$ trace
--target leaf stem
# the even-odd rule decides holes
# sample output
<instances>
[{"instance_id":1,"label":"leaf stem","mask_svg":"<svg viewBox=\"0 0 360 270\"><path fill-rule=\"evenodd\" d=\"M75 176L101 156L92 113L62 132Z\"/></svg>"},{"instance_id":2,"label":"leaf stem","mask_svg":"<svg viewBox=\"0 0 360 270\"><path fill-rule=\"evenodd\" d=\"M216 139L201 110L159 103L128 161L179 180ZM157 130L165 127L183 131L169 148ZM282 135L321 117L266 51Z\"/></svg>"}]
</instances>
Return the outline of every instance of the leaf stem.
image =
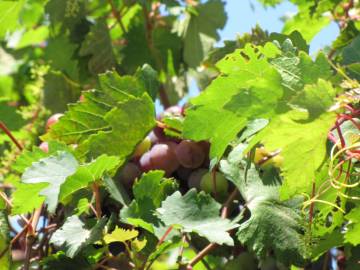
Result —
<instances>
[{"instance_id":1,"label":"leaf stem","mask_svg":"<svg viewBox=\"0 0 360 270\"><path fill-rule=\"evenodd\" d=\"M163 236L162 236L158 242L157 246L158 246L163 243L167 236L169 235L173 228L173 226L169 226L169 227L165 232Z\"/></svg>"},{"instance_id":2,"label":"leaf stem","mask_svg":"<svg viewBox=\"0 0 360 270\"><path fill-rule=\"evenodd\" d=\"M100 195L99 186L96 182L92 184L93 192L95 199L95 208L96 212L95 212L97 219L100 219L102 215L101 204L101 200Z\"/></svg>"},{"instance_id":3,"label":"leaf stem","mask_svg":"<svg viewBox=\"0 0 360 270\"><path fill-rule=\"evenodd\" d=\"M10 130L7 127L1 120L0 123L0 130L1 128L12 141L17 147L19 150L23 150L23 147L22 146L12 134Z\"/></svg>"}]
</instances>

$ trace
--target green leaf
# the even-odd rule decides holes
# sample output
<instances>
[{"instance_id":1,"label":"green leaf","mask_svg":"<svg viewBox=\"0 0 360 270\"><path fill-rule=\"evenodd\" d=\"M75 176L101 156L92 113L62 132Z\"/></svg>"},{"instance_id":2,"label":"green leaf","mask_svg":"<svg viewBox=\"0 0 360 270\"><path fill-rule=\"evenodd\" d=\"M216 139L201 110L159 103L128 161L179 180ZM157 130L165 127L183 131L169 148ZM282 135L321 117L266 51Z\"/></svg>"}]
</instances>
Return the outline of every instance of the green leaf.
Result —
<instances>
[{"instance_id":1,"label":"green leaf","mask_svg":"<svg viewBox=\"0 0 360 270\"><path fill-rule=\"evenodd\" d=\"M21 38L19 42L16 46L16 49L21 49L30 46L38 45L45 41L48 37L49 33L49 28L46 26L39 26L38 28L27 30Z\"/></svg>"},{"instance_id":2,"label":"green leaf","mask_svg":"<svg viewBox=\"0 0 360 270\"><path fill-rule=\"evenodd\" d=\"M93 226L89 226L89 224L85 224L80 220L78 216L74 215L67 218L63 226L55 232L51 238L50 242L56 246L61 247L65 252L66 256L73 258L85 247L101 239L102 238L103 230L107 221L106 217L101 219Z\"/></svg>"},{"instance_id":3,"label":"green leaf","mask_svg":"<svg viewBox=\"0 0 360 270\"><path fill-rule=\"evenodd\" d=\"M330 23L330 18L325 15L311 12L312 5L312 1L303 1L299 6L299 12L292 18L286 21L282 31L285 34L289 34L293 32L293 31L297 31L301 33L305 40L309 43L315 36L317 34L325 27Z\"/></svg>"},{"instance_id":4,"label":"green leaf","mask_svg":"<svg viewBox=\"0 0 360 270\"><path fill-rule=\"evenodd\" d=\"M54 70L63 72L67 76L76 81L79 77L78 72L78 61L74 57L75 52L79 46L77 44L71 43L67 36L63 35L59 35L48 40L48 44L45 49L44 59L45 58ZM59 53L61 50L61 54Z\"/></svg>"},{"instance_id":5,"label":"green leaf","mask_svg":"<svg viewBox=\"0 0 360 270\"><path fill-rule=\"evenodd\" d=\"M12 215L24 214L28 213L32 213L32 211L39 208L47 197L40 195L41 191L48 187L48 183L25 184L19 183L16 186L16 190L12 193L12 197L13 201L12 202L13 206L11 212Z\"/></svg>"},{"instance_id":6,"label":"green leaf","mask_svg":"<svg viewBox=\"0 0 360 270\"><path fill-rule=\"evenodd\" d=\"M303 192L311 193L311 187L310 183L315 179L316 173L320 168L326 158L326 149L327 135L336 118L335 113L324 113L315 119L309 118L308 113L298 110L292 110L285 114L281 115L274 120L254 137L253 142L262 142L269 151L281 150L280 154L284 159L282 168L282 174L284 177L284 182L281 191L281 199L287 199L296 194Z\"/></svg>"},{"instance_id":7,"label":"green leaf","mask_svg":"<svg viewBox=\"0 0 360 270\"><path fill-rule=\"evenodd\" d=\"M10 239L10 235L8 222L7 217L5 210L0 210L0 254L2 255L0 258L0 269L5 269L3 270L10 269L11 267L11 258Z\"/></svg>"},{"instance_id":8,"label":"green leaf","mask_svg":"<svg viewBox=\"0 0 360 270\"><path fill-rule=\"evenodd\" d=\"M107 244L114 242L125 242L132 239L136 238L139 234L139 233L137 230L131 229L128 230L116 227L115 230L110 233L105 235L104 238L104 242Z\"/></svg>"},{"instance_id":9,"label":"green leaf","mask_svg":"<svg viewBox=\"0 0 360 270\"><path fill-rule=\"evenodd\" d=\"M347 224L347 229L344 238L345 242L349 243L355 246L360 244L360 233L359 235L360 229L360 208L358 207L354 207L345 217L345 219L349 221L349 224Z\"/></svg>"},{"instance_id":10,"label":"green leaf","mask_svg":"<svg viewBox=\"0 0 360 270\"><path fill-rule=\"evenodd\" d=\"M219 244L225 244L230 246L234 245L233 239L229 235L228 231L239 226L235 223L233 223L228 219L224 219L220 217L220 211L221 205L215 201L212 197L204 192L197 193L195 189L190 189L183 197L179 191L166 198L166 200L162 202L161 207L157 209L159 218L168 226L175 226L180 228L184 232L194 232L206 238L211 242Z\"/></svg>"},{"instance_id":11,"label":"green leaf","mask_svg":"<svg viewBox=\"0 0 360 270\"><path fill-rule=\"evenodd\" d=\"M70 153L64 152L58 152L57 154L46 158L44 158L39 161L34 163L27 169L25 171L22 176L21 181L28 184L44 183L48 183L47 187L41 190L39 194L45 196L46 198L45 202L48 204L48 211L52 213L56 210L60 190L60 186L65 182L66 178L76 172L78 165L77 161Z\"/></svg>"},{"instance_id":12,"label":"green leaf","mask_svg":"<svg viewBox=\"0 0 360 270\"><path fill-rule=\"evenodd\" d=\"M110 172L115 169L120 162L120 158L113 156L102 155L97 158L89 163L84 164L79 166L74 174L70 175L66 180L61 186L60 189L59 200L62 201L75 192L80 189L85 188L91 183L99 180L104 177L105 173Z\"/></svg>"},{"instance_id":13,"label":"green leaf","mask_svg":"<svg viewBox=\"0 0 360 270\"><path fill-rule=\"evenodd\" d=\"M140 81L143 85L152 99L155 100L159 91L160 83L158 80L158 73L149 65L148 64L144 64L141 68L138 69L135 75Z\"/></svg>"},{"instance_id":14,"label":"green leaf","mask_svg":"<svg viewBox=\"0 0 360 270\"><path fill-rule=\"evenodd\" d=\"M116 64L116 60L113 51L112 43L108 28L105 21L97 21L95 25L92 26L83 43L80 50L80 55L83 56L91 55L88 65L90 72L94 74L98 74L112 69Z\"/></svg>"},{"instance_id":15,"label":"green leaf","mask_svg":"<svg viewBox=\"0 0 360 270\"><path fill-rule=\"evenodd\" d=\"M143 88L134 77L127 76L121 77L114 72L109 72L99 75L100 90L89 91L84 93L85 101L69 105L69 109L61 119L51 129L43 138L45 140L54 139L63 141L68 144L78 144L77 152L80 155L88 154L89 157L96 157L103 154L118 156L122 161L133 152L136 146L146 135L155 124L154 115L154 106L152 101Z\"/></svg>"},{"instance_id":16,"label":"green leaf","mask_svg":"<svg viewBox=\"0 0 360 270\"><path fill-rule=\"evenodd\" d=\"M227 18L224 7L224 3L220 0L211 0L194 7L195 11L185 13L185 18L176 25L175 28L179 35L184 38L184 60L190 67L195 68L204 60L214 44L220 39L218 32L218 30L224 28Z\"/></svg>"},{"instance_id":17,"label":"green leaf","mask_svg":"<svg viewBox=\"0 0 360 270\"><path fill-rule=\"evenodd\" d=\"M86 270L90 270L93 268L92 267L88 261L84 257L80 256L74 258L70 258L65 255L64 252L60 251L55 254L45 257L44 258L40 263L44 270L60 270L69 269Z\"/></svg>"},{"instance_id":18,"label":"green leaf","mask_svg":"<svg viewBox=\"0 0 360 270\"><path fill-rule=\"evenodd\" d=\"M44 95L44 106L48 109L53 113L63 113L67 108L68 103L74 102L80 94L80 88L76 85L70 82L67 79L63 73L59 72L53 72L45 76Z\"/></svg>"},{"instance_id":19,"label":"green leaf","mask_svg":"<svg viewBox=\"0 0 360 270\"><path fill-rule=\"evenodd\" d=\"M15 30L18 25L18 21L21 10L23 6L24 2L23 0L17 1L9 1L1 0L0 3L0 40L4 38L6 34L11 32Z\"/></svg>"},{"instance_id":20,"label":"green leaf","mask_svg":"<svg viewBox=\"0 0 360 270\"><path fill-rule=\"evenodd\" d=\"M328 110L331 106L333 104L336 93L335 89L332 87L331 83L320 79L317 84L309 85L305 85L304 89L292 100L292 104L295 104L305 109L309 112L309 118L315 118Z\"/></svg>"},{"instance_id":21,"label":"green leaf","mask_svg":"<svg viewBox=\"0 0 360 270\"><path fill-rule=\"evenodd\" d=\"M115 182L115 180L110 177L106 175L105 176L104 178L103 178L105 186L105 187L109 193L112 198L117 201L122 205L125 206L125 205L128 206L130 202L130 199L125 189L122 185L121 182Z\"/></svg>"},{"instance_id":22,"label":"green leaf","mask_svg":"<svg viewBox=\"0 0 360 270\"><path fill-rule=\"evenodd\" d=\"M234 158L231 153L228 160L222 160L220 163L220 168L227 178L233 182L239 190L246 203L247 208L249 209L251 214L249 219L241 223L237 235L239 241L255 252L258 257L265 258L269 251L274 252L276 259L287 265L293 264L300 265L304 262L304 258L306 254L305 239L303 232L301 216L299 214L299 205L292 202L281 202L279 196L279 189L281 182L275 171L266 171L261 177L254 166L245 171L246 164L243 160Z\"/></svg>"},{"instance_id":23,"label":"green leaf","mask_svg":"<svg viewBox=\"0 0 360 270\"><path fill-rule=\"evenodd\" d=\"M283 90L281 77L272 65L266 59L276 57L280 52L273 43L268 43L263 47L254 47L248 44L244 49L240 49L227 56L217 64L220 71L221 75L212 82L206 90L202 92L199 96L191 100L192 107L186 110L186 115L183 133L185 137L196 141L203 140L210 140L211 144L210 156L220 158L224 152L229 142L235 139L237 135L247 124L247 122L257 118L267 118L276 113L276 107L283 94Z\"/></svg>"},{"instance_id":24,"label":"green leaf","mask_svg":"<svg viewBox=\"0 0 360 270\"><path fill-rule=\"evenodd\" d=\"M62 151L71 152L71 149L69 147L62 143L54 141L49 141L48 144L49 148L49 152L47 153L46 153L38 147L34 146L33 147L31 151L27 150L24 150L21 154L16 160L12 167L16 172L22 173L26 170L25 169L31 166L33 162L39 161L41 159L56 153L59 151Z\"/></svg>"},{"instance_id":25,"label":"green leaf","mask_svg":"<svg viewBox=\"0 0 360 270\"><path fill-rule=\"evenodd\" d=\"M159 239L167 229L155 214L156 209L161 206L161 202L169 195L173 193L177 188L177 184L171 179L164 178L164 172L160 171L150 171L149 173L143 174L139 181L134 184L133 189L134 199L128 207L124 207L120 212L120 216L123 221L132 225L141 227L155 234Z\"/></svg>"}]
</instances>

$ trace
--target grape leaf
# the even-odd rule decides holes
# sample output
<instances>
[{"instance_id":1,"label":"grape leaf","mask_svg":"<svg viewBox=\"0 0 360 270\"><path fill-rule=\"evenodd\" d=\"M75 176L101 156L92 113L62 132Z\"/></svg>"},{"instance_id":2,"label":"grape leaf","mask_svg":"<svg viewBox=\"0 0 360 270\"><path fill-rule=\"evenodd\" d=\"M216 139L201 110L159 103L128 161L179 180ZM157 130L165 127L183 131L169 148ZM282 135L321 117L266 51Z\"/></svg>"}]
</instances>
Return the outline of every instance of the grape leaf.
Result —
<instances>
[{"instance_id":1,"label":"grape leaf","mask_svg":"<svg viewBox=\"0 0 360 270\"><path fill-rule=\"evenodd\" d=\"M132 239L136 238L139 234L139 232L138 231L133 229L129 230L124 229L116 227L115 230L110 233L105 235L104 238L104 242L107 244L114 242L125 242Z\"/></svg>"},{"instance_id":2,"label":"grape leaf","mask_svg":"<svg viewBox=\"0 0 360 270\"><path fill-rule=\"evenodd\" d=\"M37 162L35 162L27 169L25 171L22 176L21 181L28 184L41 183L48 183L48 186L41 190L39 194L45 196L46 198L45 202L48 204L48 212L54 213L58 202L58 198L60 190L60 186L65 182L66 178L76 172L78 166L78 162L70 153L64 152L58 152L57 154L46 158L44 158Z\"/></svg>"},{"instance_id":3,"label":"grape leaf","mask_svg":"<svg viewBox=\"0 0 360 270\"><path fill-rule=\"evenodd\" d=\"M326 149L327 135L336 118L335 113L326 112L332 103L332 99L336 91L332 88L331 83L320 80L317 84L311 85L307 85L300 94L298 100L293 100L309 110L309 113L299 110L292 110L279 116L271 121L268 126L263 129L253 138L252 143L262 142L269 151L281 150L281 154L284 159L282 171L285 180L281 189L281 198L286 199L300 192L310 192L311 187L310 182L315 179L316 173L325 160L326 156Z\"/></svg>"},{"instance_id":4,"label":"grape leaf","mask_svg":"<svg viewBox=\"0 0 360 270\"><path fill-rule=\"evenodd\" d=\"M224 3L220 0L211 0L198 5L191 11L185 14L185 18L176 25L175 24L175 29L179 35L184 38L184 60L189 66L193 68L197 67L209 52L214 44L220 38L217 31L225 26L227 18L224 7Z\"/></svg>"},{"instance_id":5,"label":"grape leaf","mask_svg":"<svg viewBox=\"0 0 360 270\"><path fill-rule=\"evenodd\" d=\"M87 270L91 270L92 268L91 264L84 257L80 256L74 258L70 258L66 256L64 252L60 251L55 254L52 254L47 257L44 258L40 263L44 270L61 270L68 269Z\"/></svg>"},{"instance_id":6,"label":"grape leaf","mask_svg":"<svg viewBox=\"0 0 360 270\"><path fill-rule=\"evenodd\" d=\"M125 189L122 185L121 182L117 182L113 179L107 175L105 175L104 178L103 177L105 187L109 193L112 198L117 201L123 205L129 205L130 201L129 197Z\"/></svg>"},{"instance_id":7,"label":"grape leaf","mask_svg":"<svg viewBox=\"0 0 360 270\"><path fill-rule=\"evenodd\" d=\"M320 13L315 13L311 12L312 5L312 1L302 1L299 6L299 12L293 17L285 22L282 32L285 34L289 34L295 30L301 33L304 38L309 43L313 38L319 32L330 23L330 18Z\"/></svg>"},{"instance_id":8,"label":"grape leaf","mask_svg":"<svg viewBox=\"0 0 360 270\"><path fill-rule=\"evenodd\" d=\"M158 237L162 236L166 229L164 225L155 214L156 209L161 206L161 202L169 195L174 192L177 186L173 180L164 178L164 172L160 171L150 171L149 173L143 174L139 181L135 183L133 187L134 199L128 207L124 207L120 212L120 217L122 221L133 225L141 227L153 233Z\"/></svg>"},{"instance_id":9,"label":"grape leaf","mask_svg":"<svg viewBox=\"0 0 360 270\"><path fill-rule=\"evenodd\" d=\"M178 227L185 232L194 232L206 238L211 242L219 244L225 244L231 246L235 245L232 239L227 231L228 231L239 226L237 224L232 222L228 219L224 219L220 217L220 211L221 205L214 200L211 196L203 192L197 193L195 189L191 189L183 197L179 191L178 191L168 197L162 202L161 207L157 209L158 217L168 226L174 226Z\"/></svg>"},{"instance_id":10,"label":"grape leaf","mask_svg":"<svg viewBox=\"0 0 360 270\"><path fill-rule=\"evenodd\" d=\"M49 141L48 144L48 149L49 149L48 153L46 153L38 147L34 145L31 151L25 149L21 154L16 160L12 167L16 172L22 173L24 172L26 168L30 167L32 163L38 161L43 158L47 157L58 152L59 151L71 152L71 148L64 144L56 141Z\"/></svg>"},{"instance_id":11,"label":"grape leaf","mask_svg":"<svg viewBox=\"0 0 360 270\"><path fill-rule=\"evenodd\" d=\"M91 73L96 74L104 72L113 68L116 64L116 60L113 51L112 43L108 28L105 21L97 21L95 25L92 26L83 43L79 52L81 56L91 55L88 65Z\"/></svg>"},{"instance_id":12,"label":"grape leaf","mask_svg":"<svg viewBox=\"0 0 360 270\"><path fill-rule=\"evenodd\" d=\"M55 71L45 76L44 95L44 106L48 109L53 113L62 113L67 109L67 104L75 101L80 94L80 90L78 86L70 82L66 79L65 75L60 72L55 72Z\"/></svg>"},{"instance_id":13,"label":"grape leaf","mask_svg":"<svg viewBox=\"0 0 360 270\"><path fill-rule=\"evenodd\" d=\"M39 208L46 198L45 196L40 195L41 191L47 187L48 183L25 184L18 183L15 190L12 195L13 200L12 203L13 205L11 213L13 215L21 214L30 213L35 209Z\"/></svg>"},{"instance_id":14,"label":"grape leaf","mask_svg":"<svg viewBox=\"0 0 360 270\"><path fill-rule=\"evenodd\" d=\"M253 166L246 170L246 164L243 160L236 158L237 148L243 148L243 145L238 145L229 156L227 160L221 160L220 164L220 168L227 178L233 182L239 190L246 203L247 207L250 211L251 215L249 219L241 223L237 235L239 241L245 244L261 258L265 258L268 251L273 251L277 259L286 265L292 264L301 265L304 261L304 256L306 255L305 238L302 232L302 224L298 209L299 205L289 202L281 202L279 196L279 188L282 182L274 171L267 171L261 176Z\"/></svg>"},{"instance_id":15,"label":"grape leaf","mask_svg":"<svg viewBox=\"0 0 360 270\"><path fill-rule=\"evenodd\" d=\"M355 246L360 244L360 238L359 234L360 228L360 208L358 207L357 207L353 209L345 216L345 219L349 221L349 224L347 224L347 230L346 230L344 238L345 242L349 243Z\"/></svg>"},{"instance_id":16,"label":"grape leaf","mask_svg":"<svg viewBox=\"0 0 360 270\"><path fill-rule=\"evenodd\" d=\"M65 252L68 257L73 258L85 247L101 239L103 231L107 221L106 217L101 219L92 227L87 224L85 224L80 220L78 216L74 215L67 218L63 226L55 232L51 238L50 242L56 246L61 247Z\"/></svg>"},{"instance_id":17,"label":"grape leaf","mask_svg":"<svg viewBox=\"0 0 360 270\"><path fill-rule=\"evenodd\" d=\"M235 139L237 134L246 126L248 121L258 118L267 118L272 116L275 112L278 103L283 94L283 90L281 77L272 65L268 63L267 59L272 58L280 53L276 46L268 42L264 47L247 45L242 49L237 50L233 53L227 56L217 64L220 71L221 75L213 81L209 87L197 97L191 100L192 107L186 110L186 115L183 132L184 137L192 139L197 141L202 140L210 140L211 144L210 156L220 158L224 152L229 142Z\"/></svg>"},{"instance_id":18,"label":"grape leaf","mask_svg":"<svg viewBox=\"0 0 360 270\"><path fill-rule=\"evenodd\" d=\"M70 42L67 36L63 35L60 35L53 38L49 39L45 51L44 57L52 67L54 69L60 71L64 73L73 80L78 80L79 75L78 74L78 61L74 58L75 50L77 50L77 45ZM52 96L55 100L57 99ZM59 53L61 50L61 54Z\"/></svg>"},{"instance_id":19,"label":"grape leaf","mask_svg":"<svg viewBox=\"0 0 360 270\"><path fill-rule=\"evenodd\" d=\"M6 210L0 210L0 255L1 253L0 262L0 269L10 269L11 267L11 259L10 240L10 236L9 227L7 219Z\"/></svg>"},{"instance_id":20,"label":"grape leaf","mask_svg":"<svg viewBox=\"0 0 360 270\"><path fill-rule=\"evenodd\" d=\"M99 75L99 80L100 90L89 91L84 93L85 101L69 105L69 109L61 119L54 125L46 135L42 137L44 140L55 139L63 141L68 144L78 144L77 152L81 155L88 154L89 157L96 157L102 154L114 155L123 160L132 153L135 147L146 135L155 124L154 117L154 106L151 99L140 84L135 78L128 76L121 77L114 72L109 72Z\"/></svg>"},{"instance_id":21,"label":"grape leaf","mask_svg":"<svg viewBox=\"0 0 360 270\"><path fill-rule=\"evenodd\" d=\"M181 39L176 34L171 32L171 27L174 23L175 17L171 16L163 16L162 19L164 23L161 27L153 27L151 35L152 41L148 41L149 34L146 29L147 29L146 23L144 20L143 12L140 7L132 19L127 32L124 36L127 44L121 50L122 61L120 62L127 73L131 74L135 73L137 69L147 63L153 67L156 67L156 70L160 72L161 69L167 70L166 65L169 61L169 53L172 58L174 64L175 70L178 70L181 62Z\"/></svg>"},{"instance_id":22,"label":"grape leaf","mask_svg":"<svg viewBox=\"0 0 360 270\"><path fill-rule=\"evenodd\" d=\"M70 175L61 186L60 189L59 200L64 201L67 197L73 193L78 190L86 187L92 182L99 180L103 177L105 173L110 172L116 168L120 161L118 157L112 156L102 155L97 158L91 162L79 166L74 174Z\"/></svg>"},{"instance_id":23,"label":"grape leaf","mask_svg":"<svg viewBox=\"0 0 360 270\"><path fill-rule=\"evenodd\" d=\"M34 29L31 29L24 33L19 42L16 46L16 49L20 49L29 46L39 45L47 39L49 34L49 28L46 26L40 26Z\"/></svg>"}]
</instances>

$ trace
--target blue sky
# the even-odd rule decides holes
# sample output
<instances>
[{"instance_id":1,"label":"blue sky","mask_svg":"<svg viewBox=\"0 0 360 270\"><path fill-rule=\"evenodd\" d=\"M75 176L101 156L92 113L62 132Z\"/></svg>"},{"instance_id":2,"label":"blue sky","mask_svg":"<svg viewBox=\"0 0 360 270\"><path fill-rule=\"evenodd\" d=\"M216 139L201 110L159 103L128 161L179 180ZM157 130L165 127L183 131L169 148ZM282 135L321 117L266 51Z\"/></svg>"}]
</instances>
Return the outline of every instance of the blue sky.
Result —
<instances>
[{"instance_id":1,"label":"blue sky","mask_svg":"<svg viewBox=\"0 0 360 270\"><path fill-rule=\"evenodd\" d=\"M286 14L296 13L298 8L287 0L274 8L269 7L265 8L256 0L225 0L226 4L225 8L228 16L228 20L224 29L220 31L221 40L234 39L237 34L242 34L248 32L258 23L262 29L267 30L270 32L281 32L283 23L280 19L280 17ZM332 23L318 34L314 39L310 45L310 54L313 54L326 45L330 45L332 41L336 38L339 33L338 26L334 23Z\"/></svg>"}]
</instances>

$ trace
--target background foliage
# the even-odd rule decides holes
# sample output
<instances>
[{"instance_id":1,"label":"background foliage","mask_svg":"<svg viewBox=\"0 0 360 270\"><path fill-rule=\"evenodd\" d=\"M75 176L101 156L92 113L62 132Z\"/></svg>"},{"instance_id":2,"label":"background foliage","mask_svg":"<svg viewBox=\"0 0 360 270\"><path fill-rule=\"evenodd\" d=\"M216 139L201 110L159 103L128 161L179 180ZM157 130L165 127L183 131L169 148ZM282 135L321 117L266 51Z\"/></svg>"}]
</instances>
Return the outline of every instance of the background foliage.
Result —
<instances>
[{"instance_id":1,"label":"background foliage","mask_svg":"<svg viewBox=\"0 0 360 270\"><path fill-rule=\"evenodd\" d=\"M286 17L282 33L268 33L257 26L250 32L218 46L219 32L226 24L225 1L217 0L45 0L0 0L0 231L0 269L248 269L360 269L360 207L359 203L360 115L360 3L356 0L291 0L298 8L297 15ZM339 26L341 32L334 42L313 57L309 56L309 44L316 34L332 22ZM181 108L175 105L188 94L190 78L195 79L201 93ZM278 5L282 0L258 0L266 7ZM166 110L156 116L155 105L159 101ZM47 117L59 113L60 119L46 122ZM128 171L137 167L135 176Z\"/></svg>"}]
</instances>

